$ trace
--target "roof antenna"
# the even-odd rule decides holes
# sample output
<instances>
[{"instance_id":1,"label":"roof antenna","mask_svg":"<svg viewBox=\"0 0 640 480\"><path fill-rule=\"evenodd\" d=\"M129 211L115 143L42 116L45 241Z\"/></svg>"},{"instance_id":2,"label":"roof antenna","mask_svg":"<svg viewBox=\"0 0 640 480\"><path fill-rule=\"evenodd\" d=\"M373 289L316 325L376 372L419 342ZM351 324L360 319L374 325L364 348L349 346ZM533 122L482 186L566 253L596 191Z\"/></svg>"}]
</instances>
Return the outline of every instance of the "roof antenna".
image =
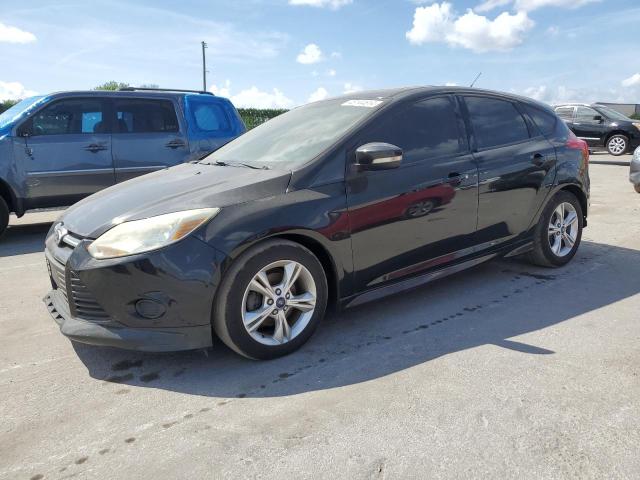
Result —
<instances>
[{"instance_id":1,"label":"roof antenna","mask_svg":"<svg viewBox=\"0 0 640 480\"><path fill-rule=\"evenodd\" d=\"M479 72L478 74L473 81L470 86L470 88L473 88L475 84L482 74L482 72Z\"/></svg>"}]
</instances>

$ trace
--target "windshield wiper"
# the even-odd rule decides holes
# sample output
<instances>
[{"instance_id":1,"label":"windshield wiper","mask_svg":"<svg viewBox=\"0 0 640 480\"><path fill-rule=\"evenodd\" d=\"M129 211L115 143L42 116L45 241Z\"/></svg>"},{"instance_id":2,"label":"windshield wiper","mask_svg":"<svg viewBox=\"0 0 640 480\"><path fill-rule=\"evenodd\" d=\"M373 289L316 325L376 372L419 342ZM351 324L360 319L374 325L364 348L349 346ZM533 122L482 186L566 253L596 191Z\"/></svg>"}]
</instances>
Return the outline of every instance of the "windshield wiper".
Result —
<instances>
[{"instance_id":1,"label":"windshield wiper","mask_svg":"<svg viewBox=\"0 0 640 480\"><path fill-rule=\"evenodd\" d=\"M270 170L270 166L258 166L247 163L241 162L226 162L218 160L212 163L208 162L202 164L221 166L244 167L254 169Z\"/></svg>"}]
</instances>

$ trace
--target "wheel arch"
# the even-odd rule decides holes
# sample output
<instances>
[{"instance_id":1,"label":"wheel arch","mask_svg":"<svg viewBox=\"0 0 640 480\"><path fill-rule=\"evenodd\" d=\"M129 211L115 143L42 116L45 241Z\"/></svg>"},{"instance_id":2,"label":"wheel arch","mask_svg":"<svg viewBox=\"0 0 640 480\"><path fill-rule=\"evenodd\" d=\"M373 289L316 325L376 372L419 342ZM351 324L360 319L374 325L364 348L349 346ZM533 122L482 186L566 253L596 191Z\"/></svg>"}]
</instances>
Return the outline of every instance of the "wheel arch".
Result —
<instances>
[{"instance_id":1,"label":"wheel arch","mask_svg":"<svg viewBox=\"0 0 640 480\"><path fill-rule=\"evenodd\" d=\"M7 204L10 213L15 212L18 216L22 216L23 212L19 205L17 198L13 190L6 181L0 178L0 197L2 197Z\"/></svg>"},{"instance_id":2,"label":"wheel arch","mask_svg":"<svg viewBox=\"0 0 640 480\"><path fill-rule=\"evenodd\" d=\"M625 131L620 129L617 129L610 132L605 136L604 145L606 149L606 147L610 139L615 135L621 135L628 139L626 140L629 142L631 138L629 133ZM629 146L626 147L629 148Z\"/></svg>"}]
</instances>

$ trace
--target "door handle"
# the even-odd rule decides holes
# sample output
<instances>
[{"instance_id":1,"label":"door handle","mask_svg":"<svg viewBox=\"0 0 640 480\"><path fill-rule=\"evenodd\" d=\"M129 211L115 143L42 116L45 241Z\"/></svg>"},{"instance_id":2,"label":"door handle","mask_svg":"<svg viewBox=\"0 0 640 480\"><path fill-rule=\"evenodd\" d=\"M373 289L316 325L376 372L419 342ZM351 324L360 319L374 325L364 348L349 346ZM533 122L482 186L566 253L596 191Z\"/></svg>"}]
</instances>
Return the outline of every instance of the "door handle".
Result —
<instances>
[{"instance_id":1,"label":"door handle","mask_svg":"<svg viewBox=\"0 0 640 480\"><path fill-rule=\"evenodd\" d=\"M184 141L180 139L174 139L165 144L165 147L173 149L183 147L186 145Z\"/></svg>"},{"instance_id":2,"label":"door handle","mask_svg":"<svg viewBox=\"0 0 640 480\"><path fill-rule=\"evenodd\" d=\"M93 153L96 153L100 151L107 150L107 146L103 144L91 144L85 147L84 148L84 149Z\"/></svg>"},{"instance_id":3,"label":"door handle","mask_svg":"<svg viewBox=\"0 0 640 480\"><path fill-rule=\"evenodd\" d=\"M532 156L532 163L537 166L540 166L544 164L545 162L545 156L539 153L537 153Z\"/></svg>"}]
</instances>

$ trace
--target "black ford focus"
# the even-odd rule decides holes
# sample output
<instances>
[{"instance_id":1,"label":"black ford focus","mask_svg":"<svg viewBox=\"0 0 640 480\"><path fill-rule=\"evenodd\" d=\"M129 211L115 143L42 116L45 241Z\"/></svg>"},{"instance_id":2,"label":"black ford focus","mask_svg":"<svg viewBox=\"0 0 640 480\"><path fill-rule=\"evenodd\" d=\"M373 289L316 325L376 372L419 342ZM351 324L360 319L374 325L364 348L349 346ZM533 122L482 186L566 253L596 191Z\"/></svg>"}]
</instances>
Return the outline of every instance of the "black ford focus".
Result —
<instances>
[{"instance_id":1,"label":"black ford focus","mask_svg":"<svg viewBox=\"0 0 640 480\"><path fill-rule=\"evenodd\" d=\"M146 175L95 194L70 208L52 227L45 242L52 287L44 302L64 334L75 341L153 352L211 347L213 334L237 352L251 358L266 359L290 353L307 341L323 317L328 304L349 307L418 285L499 256L526 255L536 264L557 268L569 262L577 251L587 216L589 186L587 145L575 137L551 109L529 99L474 89L428 87L366 92L306 105L284 114L239 137L202 160Z\"/></svg>"}]
</instances>

